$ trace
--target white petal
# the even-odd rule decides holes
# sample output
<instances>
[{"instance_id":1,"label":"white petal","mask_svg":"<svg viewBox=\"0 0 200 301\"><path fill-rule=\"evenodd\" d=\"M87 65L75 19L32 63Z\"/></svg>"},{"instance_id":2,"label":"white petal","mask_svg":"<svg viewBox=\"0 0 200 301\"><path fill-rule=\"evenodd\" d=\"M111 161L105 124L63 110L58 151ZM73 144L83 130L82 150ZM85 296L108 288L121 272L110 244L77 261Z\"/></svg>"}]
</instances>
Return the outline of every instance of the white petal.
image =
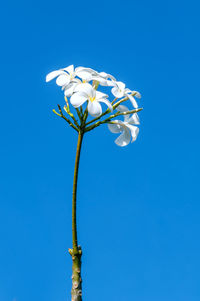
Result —
<instances>
[{"instance_id":1,"label":"white petal","mask_svg":"<svg viewBox=\"0 0 200 301\"><path fill-rule=\"evenodd\" d=\"M127 106L122 105L120 105L115 109L120 112L126 112L130 110L126 107ZM130 114L126 114L128 115L124 115L124 120L125 122L129 120Z\"/></svg>"},{"instance_id":2,"label":"white petal","mask_svg":"<svg viewBox=\"0 0 200 301\"><path fill-rule=\"evenodd\" d=\"M127 94L128 93L132 93L132 91L128 88L127 88L123 91Z\"/></svg>"},{"instance_id":3,"label":"white petal","mask_svg":"<svg viewBox=\"0 0 200 301\"><path fill-rule=\"evenodd\" d=\"M100 72L97 74L106 79L107 79L108 74L104 72Z\"/></svg>"},{"instance_id":4,"label":"white petal","mask_svg":"<svg viewBox=\"0 0 200 301\"><path fill-rule=\"evenodd\" d=\"M83 71L79 72L78 72L77 76L81 78L83 80L88 81L88 82L92 80L92 75L90 73Z\"/></svg>"},{"instance_id":5,"label":"white petal","mask_svg":"<svg viewBox=\"0 0 200 301\"><path fill-rule=\"evenodd\" d=\"M120 98L124 96L124 92L119 90L119 88L117 87L113 87L111 90L112 93L115 97Z\"/></svg>"},{"instance_id":6,"label":"white petal","mask_svg":"<svg viewBox=\"0 0 200 301\"><path fill-rule=\"evenodd\" d=\"M64 88L64 93L66 97L68 97L72 95L74 91L74 90L78 84L77 82L71 82L66 86Z\"/></svg>"},{"instance_id":7,"label":"white petal","mask_svg":"<svg viewBox=\"0 0 200 301\"><path fill-rule=\"evenodd\" d=\"M72 74L74 71L74 65L71 65L65 68L62 69L66 71L70 74Z\"/></svg>"},{"instance_id":8,"label":"white petal","mask_svg":"<svg viewBox=\"0 0 200 301\"><path fill-rule=\"evenodd\" d=\"M76 92L78 93L75 93L71 96L70 101L72 105L76 108L82 105L87 99L87 97L81 93L80 92Z\"/></svg>"},{"instance_id":9,"label":"white petal","mask_svg":"<svg viewBox=\"0 0 200 301\"><path fill-rule=\"evenodd\" d=\"M66 72L65 74L61 74L61 75L57 77L56 82L58 86L61 86L66 85L70 82L70 78L68 74Z\"/></svg>"},{"instance_id":10,"label":"white petal","mask_svg":"<svg viewBox=\"0 0 200 301\"><path fill-rule=\"evenodd\" d=\"M129 129L131 133L132 141L130 142L134 142L137 138L139 132L139 128L135 126L131 125L127 125L129 124L126 125L128 129Z\"/></svg>"},{"instance_id":11,"label":"white petal","mask_svg":"<svg viewBox=\"0 0 200 301\"><path fill-rule=\"evenodd\" d=\"M83 70L77 71L76 70L76 75L82 79L83 80L89 81L92 80L92 72L88 70L84 69Z\"/></svg>"},{"instance_id":12,"label":"white petal","mask_svg":"<svg viewBox=\"0 0 200 301\"><path fill-rule=\"evenodd\" d=\"M90 68L82 67L77 67L75 70L75 72L76 74L81 71L85 71L91 74L92 75L96 75L97 73L98 72Z\"/></svg>"},{"instance_id":13,"label":"white petal","mask_svg":"<svg viewBox=\"0 0 200 301\"><path fill-rule=\"evenodd\" d=\"M128 94L125 95L130 99L130 100L134 108L138 108L138 105L135 99L132 95Z\"/></svg>"},{"instance_id":14,"label":"white petal","mask_svg":"<svg viewBox=\"0 0 200 301\"><path fill-rule=\"evenodd\" d=\"M94 88L88 83L82 83L80 84L76 87L75 92L83 92L89 96L87 97L96 97L92 95L96 95L96 92Z\"/></svg>"},{"instance_id":15,"label":"white petal","mask_svg":"<svg viewBox=\"0 0 200 301\"><path fill-rule=\"evenodd\" d=\"M64 90L64 95L67 97L73 96L72 95L74 91L74 88L72 87L69 88Z\"/></svg>"},{"instance_id":16,"label":"white petal","mask_svg":"<svg viewBox=\"0 0 200 301\"><path fill-rule=\"evenodd\" d=\"M115 141L115 142L117 145L122 147L128 145L130 141L131 137L129 130L125 127L123 132L122 133Z\"/></svg>"},{"instance_id":17,"label":"white petal","mask_svg":"<svg viewBox=\"0 0 200 301\"><path fill-rule=\"evenodd\" d=\"M107 80L107 86L115 86L115 82L111 80Z\"/></svg>"},{"instance_id":18,"label":"white petal","mask_svg":"<svg viewBox=\"0 0 200 301\"><path fill-rule=\"evenodd\" d=\"M108 86L107 81L107 80L98 76L92 76L91 79L92 80L98 81L100 85L104 86Z\"/></svg>"},{"instance_id":19,"label":"white petal","mask_svg":"<svg viewBox=\"0 0 200 301\"><path fill-rule=\"evenodd\" d=\"M115 80L114 76L111 75L104 72L100 72L99 75L106 79L110 79L114 81L116 81L116 78Z\"/></svg>"},{"instance_id":20,"label":"white petal","mask_svg":"<svg viewBox=\"0 0 200 301\"><path fill-rule=\"evenodd\" d=\"M116 122L114 123L109 123L108 126L109 130L113 133L119 133L123 131L123 126L116 120L112 122Z\"/></svg>"},{"instance_id":21,"label":"white petal","mask_svg":"<svg viewBox=\"0 0 200 301\"><path fill-rule=\"evenodd\" d=\"M125 112L129 111L128 107L127 107L124 105L120 105L115 109L120 112Z\"/></svg>"},{"instance_id":22,"label":"white petal","mask_svg":"<svg viewBox=\"0 0 200 301\"><path fill-rule=\"evenodd\" d=\"M136 93L134 96L140 99L141 98L141 94L137 91L132 91L132 93Z\"/></svg>"},{"instance_id":23,"label":"white petal","mask_svg":"<svg viewBox=\"0 0 200 301\"><path fill-rule=\"evenodd\" d=\"M62 86L62 90L63 90L67 89L73 86L75 87L79 84L82 83L79 79L75 78L69 82L69 84Z\"/></svg>"},{"instance_id":24,"label":"white petal","mask_svg":"<svg viewBox=\"0 0 200 301\"><path fill-rule=\"evenodd\" d=\"M120 88L118 89L123 90L125 89L125 84L122 82L118 81L117 83L116 81L116 85Z\"/></svg>"},{"instance_id":25,"label":"white petal","mask_svg":"<svg viewBox=\"0 0 200 301\"><path fill-rule=\"evenodd\" d=\"M102 113L102 109L100 104L98 104L100 103L96 101L90 102L89 100L88 107L88 111L91 116L95 117L99 117Z\"/></svg>"},{"instance_id":26,"label":"white petal","mask_svg":"<svg viewBox=\"0 0 200 301\"><path fill-rule=\"evenodd\" d=\"M111 112L113 112L113 108L111 104L107 99L103 98L99 99L97 101L105 103L107 105Z\"/></svg>"},{"instance_id":27,"label":"white petal","mask_svg":"<svg viewBox=\"0 0 200 301\"><path fill-rule=\"evenodd\" d=\"M126 121L130 124L132 124L139 125L140 123L139 117L137 113L135 113Z\"/></svg>"},{"instance_id":28,"label":"white petal","mask_svg":"<svg viewBox=\"0 0 200 301\"><path fill-rule=\"evenodd\" d=\"M101 98L108 98L108 95L99 91L96 91L96 98L97 100Z\"/></svg>"},{"instance_id":29,"label":"white petal","mask_svg":"<svg viewBox=\"0 0 200 301\"><path fill-rule=\"evenodd\" d=\"M65 72L61 70L55 70L57 71L53 71L49 73L46 77L46 82L48 82L55 78L59 75L66 73Z\"/></svg>"}]
</instances>

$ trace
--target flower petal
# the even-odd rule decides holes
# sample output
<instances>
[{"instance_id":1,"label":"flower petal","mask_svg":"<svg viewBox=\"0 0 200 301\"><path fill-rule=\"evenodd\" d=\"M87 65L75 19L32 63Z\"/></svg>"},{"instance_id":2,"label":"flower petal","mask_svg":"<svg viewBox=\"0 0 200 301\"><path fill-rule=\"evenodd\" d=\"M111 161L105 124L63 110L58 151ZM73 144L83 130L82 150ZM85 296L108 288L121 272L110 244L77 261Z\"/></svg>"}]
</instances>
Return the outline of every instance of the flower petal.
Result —
<instances>
[{"instance_id":1,"label":"flower petal","mask_svg":"<svg viewBox=\"0 0 200 301\"><path fill-rule=\"evenodd\" d=\"M139 132L139 128L135 126L131 125L127 125L129 124L126 125L128 129L129 129L131 133L132 141L130 142L134 142L137 138Z\"/></svg>"},{"instance_id":2,"label":"flower petal","mask_svg":"<svg viewBox=\"0 0 200 301\"><path fill-rule=\"evenodd\" d=\"M76 92L78 93L75 93L71 96L70 101L72 105L76 108L81 106L86 100L87 102L87 97L83 94L80 92Z\"/></svg>"},{"instance_id":3,"label":"flower petal","mask_svg":"<svg viewBox=\"0 0 200 301\"><path fill-rule=\"evenodd\" d=\"M109 130L113 133L119 133L123 131L123 126L119 123L121 122L119 122L117 120L113 121L114 122L108 124L108 126Z\"/></svg>"},{"instance_id":4,"label":"flower petal","mask_svg":"<svg viewBox=\"0 0 200 301\"><path fill-rule=\"evenodd\" d=\"M75 74L83 80L87 81L91 81L92 80L92 76L89 72L85 71L82 71L78 72Z\"/></svg>"},{"instance_id":5,"label":"flower petal","mask_svg":"<svg viewBox=\"0 0 200 301\"><path fill-rule=\"evenodd\" d=\"M62 90L68 89L69 88L73 86L75 87L76 86L81 83L82 83L81 80L77 79L79 78L75 78L69 82L69 84L62 86Z\"/></svg>"},{"instance_id":6,"label":"flower petal","mask_svg":"<svg viewBox=\"0 0 200 301\"><path fill-rule=\"evenodd\" d=\"M91 116L95 117L99 117L102 113L102 109L100 104L98 104L100 103L96 101L90 102L89 100L88 107L88 111Z\"/></svg>"},{"instance_id":7,"label":"flower petal","mask_svg":"<svg viewBox=\"0 0 200 301\"><path fill-rule=\"evenodd\" d=\"M109 82L107 80L99 76L91 76L91 80L93 80L98 81L100 85L104 86L108 86L107 82Z\"/></svg>"},{"instance_id":8,"label":"flower petal","mask_svg":"<svg viewBox=\"0 0 200 301\"><path fill-rule=\"evenodd\" d=\"M99 99L97 101L105 103L107 105L111 112L113 112L113 108L111 104L107 99L103 98Z\"/></svg>"},{"instance_id":9,"label":"flower petal","mask_svg":"<svg viewBox=\"0 0 200 301\"><path fill-rule=\"evenodd\" d=\"M113 87L114 85L115 87L115 82L112 80L107 80L107 86Z\"/></svg>"},{"instance_id":10,"label":"flower petal","mask_svg":"<svg viewBox=\"0 0 200 301\"><path fill-rule=\"evenodd\" d=\"M120 112L124 112L129 111L128 107L127 107L124 105L120 105L115 109Z\"/></svg>"},{"instance_id":11,"label":"flower petal","mask_svg":"<svg viewBox=\"0 0 200 301\"><path fill-rule=\"evenodd\" d=\"M70 80L70 78L68 74L66 72L65 74L61 74L61 75L57 77L56 82L57 85L60 86L66 85L69 84Z\"/></svg>"},{"instance_id":12,"label":"flower petal","mask_svg":"<svg viewBox=\"0 0 200 301\"><path fill-rule=\"evenodd\" d=\"M135 113L127 120L126 121L130 124L132 124L139 125L140 123L139 117L137 113ZM127 114L126 116L128 116Z\"/></svg>"},{"instance_id":13,"label":"flower petal","mask_svg":"<svg viewBox=\"0 0 200 301\"><path fill-rule=\"evenodd\" d=\"M60 75L66 73L64 71L60 70L55 70L57 71L53 71L48 74L47 74L46 78L46 82L48 82Z\"/></svg>"},{"instance_id":14,"label":"flower petal","mask_svg":"<svg viewBox=\"0 0 200 301\"><path fill-rule=\"evenodd\" d=\"M122 113L125 112L129 111L129 110L126 106L122 105L120 105L115 109L118 111ZM124 115L124 121L127 122L128 122L130 115L131 114L126 114L128 115Z\"/></svg>"},{"instance_id":15,"label":"flower petal","mask_svg":"<svg viewBox=\"0 0 200 301\"><path fill-rule=\"evenodd\" d=\"M72 74L74 71L74 65L71 65L65 68L62 69L66 71L70 74Z\"/></svg>"},{"instance_id":16,"label":"flower petal","mask_svg":"<svg viewBox=\"0 0 200 301\"><path fill-rule=\"evenodd\" d=\"M114 81L116 81L115 77L114 79L114 76L111 75L104 72L97 73L100 75L100 76L106 79L110 79Z\"/></svg>"},{"instance_id":17,"label":"flower petal","mask_svg":"<svg viewBox=\"0 0 200 301\"><path fill-rule=\"evenodd\" d=\"M116 84L119 88L120 90L124 91L125 87L125 84L122 82L118 81L117 83L116 81Z\"/></svg>"},{"instance_id":18,"label":"flower petal","mask_svg":"<svg viewBox=\"0 0 200 301\"><path fill-rule=\"evenodd\" d=\"M96 97L92 95L96 95L96 92L94 88L88 83L82 83L80 84L76 87L75 92L83 92L89 96L87 97L91 96L92 97Z\"/></svg>"},{"instance_id":19,"label":"flower petal","mask_svg":"<svg viewBox=\"0 0 200 301\"><path fill-rule=\"evenodd\" d=\"M96 91L96 98L97 100L101 98L108 98L108 95L99 91Z\"/></svg>"},{"instance_id":20,"label":"flower petal","mask_svg":"<svg viewBox=\"0 0 200 301\"><path fill-rule=\"evenodd\" d=\"M97 73L98 72L90 68L84 67L78 67L75 69L75 73L78 75L77 73L83 71L85 71L93 75L96 75Z\"/></svg>"},{"instance_id":21,"label":"flower petal","mask_svg":"<svg viewBox=\"0 0 200 301\"><path fill-rule=\"evenodd\" d=\"M122 147L128 145L130 141L131 137L131 135L129 131L126 127L124 127L124 131L122 133L115 141L115 142L117 145Z\"/></svg>"},{"instance_id":22,"label":"flower petal","mask_svg":"<svg viewBox=\"0 0 200 301\"><path fill-rule=\"evenodd\" d=\"M132 93L136 93L134 96L140 99L141 98L141 94L137 91L132 91Z\"/></svg>"},{"instance_id":23,"label":"flower petal","mask_svg":"<svg viewBox=\"0 0 200 301\"><path fill-rule=\"evenodd\" d=\"M130 100L134 108L138 108L138 105L135 99L132 95L128 94L125 95L130 99Z\"/></svg>"},{"instance_id":24,"label":"flower petal","mask_svg":"<svg viewBox=\"0 0 200 301\"><path fill-rule=\"evenodd\" d=\"M75 82L70 82L67 86L63 86L64 88L64 93L66 97L68 97L72 95L76 87L79 83Z\"/></svg>"},{"instance_id":25,"label":"flower petal","mask_svg":"<svg viewBox=\"0 0 200 301\"><path fill-rule=\"evenodd\" d=\"M124 96L124 92L119 90L120 89L116 86L112 88L111 91L114 96L118 98L120 98Z\"/></svg>"}]
</instances>

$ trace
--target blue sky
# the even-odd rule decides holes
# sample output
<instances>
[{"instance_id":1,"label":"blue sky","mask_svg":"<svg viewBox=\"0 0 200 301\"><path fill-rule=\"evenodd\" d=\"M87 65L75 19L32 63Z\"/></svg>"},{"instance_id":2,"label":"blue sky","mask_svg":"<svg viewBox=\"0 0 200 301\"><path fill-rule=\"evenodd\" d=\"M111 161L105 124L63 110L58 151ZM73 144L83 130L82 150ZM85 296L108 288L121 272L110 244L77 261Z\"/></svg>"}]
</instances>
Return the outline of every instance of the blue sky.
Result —
<instances>
[{"instance_id":1,"label":"blue sky","mask_svg":"<svg viewBox=\"0 0 200 301\"><path fill-rule=\"evenodd\" d=\"M126 83L129 88L139 90L143 96L140 103L144 110L140 113L141 125L138 140L124 149L113 144L116 136L110 133L105 125L85 135L81 157L78 198L79 241L83 249L83 300L92 301L112 300L119 301L129 300L146 301L196 301L200 299L200 285L199 199L199 112L200 108L199 99L199 1L126 1L35 1L11 1L2 3L0 12L1 38L0 58L1 64L1 144L0 237L1 241L0 256L0 301L32 301L38 300L59 301L70 300L71 280L71 257L66 253L71 244L71 196L76 140L76 133L52 113L57 103L64 104L63 95L55 83L45 84L45 75L51 71L72 64L85 66L110 73Z\"/></svg>"}]
</instances>

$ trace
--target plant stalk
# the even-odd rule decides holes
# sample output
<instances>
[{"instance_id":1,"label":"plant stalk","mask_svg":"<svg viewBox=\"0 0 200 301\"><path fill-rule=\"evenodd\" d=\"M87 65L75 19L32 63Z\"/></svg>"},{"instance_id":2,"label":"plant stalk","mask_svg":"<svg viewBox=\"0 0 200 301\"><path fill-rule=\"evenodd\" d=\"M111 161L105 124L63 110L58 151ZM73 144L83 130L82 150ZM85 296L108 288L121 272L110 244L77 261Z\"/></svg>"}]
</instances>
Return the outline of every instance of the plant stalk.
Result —
<instances>
[{"instance_id":1,"label":"plant stalk","mask_svg":"<svg viewBox=\"0 0 200 301\"><path fill-rule=\"evenodd\" d=\"M72 284L71 297L71 301L82 301L82 289L81 268L81 261L82 251L80 246L78 246L77 232L76 213L76 201L77 189L78 173L81 149L83 137L83 132L79 130L78 137L77 148L76 155L74 173L73 189L72 200L72 238L73 248L68 250L70 251L69 252L72 257Z\"/></svg>"}]
</instances>

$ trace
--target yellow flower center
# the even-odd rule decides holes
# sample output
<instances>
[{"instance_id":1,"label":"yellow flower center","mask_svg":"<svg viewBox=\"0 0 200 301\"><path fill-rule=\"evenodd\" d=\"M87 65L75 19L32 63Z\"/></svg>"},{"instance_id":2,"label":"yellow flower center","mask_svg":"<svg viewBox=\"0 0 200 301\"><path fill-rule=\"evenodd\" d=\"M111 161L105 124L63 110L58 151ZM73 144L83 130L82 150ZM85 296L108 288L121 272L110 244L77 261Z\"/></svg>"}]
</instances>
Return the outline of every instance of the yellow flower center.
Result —
<instances>
[{"instance_id":1,"label":"yellow flower center","mask_svg":"<svg viewBox=\"0 0 200 301\"><path fill-rule=\"evenodd\" d=\"M91 102L95 101L95 97L89 97L89 99Z\"/></svg>"}]
</instances>

